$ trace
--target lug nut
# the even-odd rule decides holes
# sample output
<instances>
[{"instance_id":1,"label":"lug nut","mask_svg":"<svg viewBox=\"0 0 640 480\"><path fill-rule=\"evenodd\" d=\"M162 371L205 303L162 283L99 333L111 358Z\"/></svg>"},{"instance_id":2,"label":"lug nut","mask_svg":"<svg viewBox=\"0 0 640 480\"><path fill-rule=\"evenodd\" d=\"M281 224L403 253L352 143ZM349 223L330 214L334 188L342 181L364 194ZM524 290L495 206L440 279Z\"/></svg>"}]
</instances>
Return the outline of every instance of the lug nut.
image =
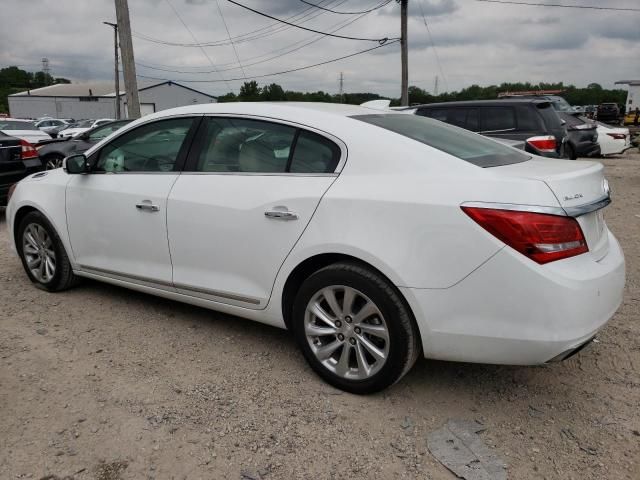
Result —
<instances>
[{"instance_id":1,"label":"lug nut","mask_svg":"<svg viewBox=\"0 0 640 480\"><path fill-rule=\"evenodd\" d=\"M347 317L346 315L345 320L347 323L351 323L352 321L352 317L348 316Z\"/></svg>"},{"instance_id":2,"label":"lug nut","mask_svg":"<svg viewBox=\"0 0 640 480\"><path fill-rule=\"evenodd\" d=\"M356 344L356 340L354 338L350 338L349 341L351 345L355 345Z\"/></svg>"},{"instance_id":3,"label":"lug nut","mask_svg":"<svg viewBox=\"0 0 640 480\"><path fill-rule=\"evenodd\" d=\"M344 336L343 334L338 334L338 339L341 341L343 341L345 337Z\"/></svg>"},{"instance_id":4,"label":"lug nut","mask_svg":"<svg viewBox=\"0 0 640 480\"><path fill-rule=\"evenodd\" d=\"M335 321L335 327L339 328L343 325L342 324L340 320L336 320L338 321Z\"/></svg>"},{"instance_id":5,"label":"lug nut","mask_svg":"<svg viewBox=\"0 0 640 480\"><path fill-rule=\"evenodd\" d=\"M359 327L355 327L354 331L355 331L356 334L360 334L361 333L361 329Z\"/></svg>"}]
</instances>

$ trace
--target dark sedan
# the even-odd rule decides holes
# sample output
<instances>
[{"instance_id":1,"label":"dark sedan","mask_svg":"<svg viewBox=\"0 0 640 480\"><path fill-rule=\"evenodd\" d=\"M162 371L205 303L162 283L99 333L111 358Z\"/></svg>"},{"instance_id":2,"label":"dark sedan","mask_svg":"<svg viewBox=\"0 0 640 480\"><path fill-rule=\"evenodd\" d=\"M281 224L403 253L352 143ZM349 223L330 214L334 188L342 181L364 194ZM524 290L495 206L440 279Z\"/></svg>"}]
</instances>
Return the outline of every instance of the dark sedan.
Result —
<instances>
[{"instance_id":1,"label":"dark sedan","mask_svg":"<svg viewBox=\"0 0 640 480\"><path fill-rule=\"evenodd\" d=\"M561 119L565 122L565 126L567 130L567 140L565 144L564 154L566 158L574 160L580 157L593 157L600 156L601 152L598 140L597 125L593 122L587 122L574 115L563 112L557 112Z\"/></svg>"},{"instance_id":2,"label":"dark sedan","mask_svg":"<svg viewBox=\"0 0 640 480\"><path fill-rule=\"evenodd\" d=\"M6 206L8 192L11 186L30 174L40 171L43 168L38 156L36 149L29 143L24 140L4 134L0 131L0 206Z\"/></svg>"},{"instance_id":3,"label":"dark sedan","mask_svg":"<svg viewBox=\"0 0 640 480\"><path fill-rule=\"evenodd\" d=\"M133 120L128 119L123 120L119 120L104 124L89 130L69 139L59 139L42 142L38 147L38 151L43 165L47 170L61 167L63 159L69 155L82 153L115 131Z\"/></svg>"}]
</instances>

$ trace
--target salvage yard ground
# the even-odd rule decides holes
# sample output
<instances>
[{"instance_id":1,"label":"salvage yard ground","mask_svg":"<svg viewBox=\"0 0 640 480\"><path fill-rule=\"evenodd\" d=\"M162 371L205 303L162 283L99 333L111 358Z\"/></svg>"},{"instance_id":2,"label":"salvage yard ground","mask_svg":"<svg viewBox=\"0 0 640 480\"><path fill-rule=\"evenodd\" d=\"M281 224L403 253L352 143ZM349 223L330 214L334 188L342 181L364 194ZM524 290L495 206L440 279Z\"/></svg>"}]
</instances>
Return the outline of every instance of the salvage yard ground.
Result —
<instances>
[{"instance_id":1,"label":"salvage yard ground","mask_svg":"<svg viewBox=\"0 0 640 480\"><path fill-rule=\"evenodd\" d=\"M377 395L361 397L343 393L322 382L307 366L287 332L210 311L91 281L63 294L50 294L32 287L9 246L4 212L0 212L0 479L190 479L387 478L454 479L453 475L428 452L425 437L451 419L476 420L486 428L481 437L506 464L509 479L640 479L640 154L631 153L604 161L615 201L607 210L606 221L623 246L627 262L627 283L622 307L594 344L565 363L530 368L447 363L422 360L399 384Z\"/></svg>"}]
</instances>

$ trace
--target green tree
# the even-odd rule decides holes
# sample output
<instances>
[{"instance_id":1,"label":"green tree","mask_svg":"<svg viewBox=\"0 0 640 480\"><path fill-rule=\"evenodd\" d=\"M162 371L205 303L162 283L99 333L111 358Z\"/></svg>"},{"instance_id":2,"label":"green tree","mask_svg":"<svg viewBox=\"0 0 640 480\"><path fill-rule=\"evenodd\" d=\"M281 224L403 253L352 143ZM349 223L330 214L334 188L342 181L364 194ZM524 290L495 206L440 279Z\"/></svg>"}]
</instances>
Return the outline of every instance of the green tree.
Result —
<instances>
[{"instance_id":1,"label":"green tree","mask_svg":"<svg viewBox=\"0 0 640 480\"><path fill-rule=\"evenodd\" d=\"M238 96L238 100L243 101L259 101L260 97L261 89L256 81L252 80L253 81L246 82L241 86L240 91Z\"/></svg>"}]
</instances>

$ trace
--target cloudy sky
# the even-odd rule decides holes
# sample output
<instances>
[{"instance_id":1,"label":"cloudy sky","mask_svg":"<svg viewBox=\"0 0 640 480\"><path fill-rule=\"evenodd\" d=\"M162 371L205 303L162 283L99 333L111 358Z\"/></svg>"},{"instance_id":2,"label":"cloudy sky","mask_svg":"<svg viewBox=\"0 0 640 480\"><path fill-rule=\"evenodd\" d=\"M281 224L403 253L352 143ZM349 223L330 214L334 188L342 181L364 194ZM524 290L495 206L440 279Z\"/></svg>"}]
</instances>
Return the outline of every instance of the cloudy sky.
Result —
<instances>
[{"instance_id":1,"label":"cloudy sky","mask_svg":"<svg viewBox=\"0 0 640 480\"><path fill-rule=\"evenodd\" d=\"M611 88L616 80L640 77L640 12L626 12L495 4L468 0L409 0L409 60L410 82L432 92L437 74L440 90L456 90L475 83L484 85L506 81L562 81L584 87L594 81ZM332 38L280 24L224 0L129 0L138 75L174 80L215 95L238 90L243 80L255 78L261 84L275 82L287 89L337 91L340 72L344 75L344 90L350 93L367 91L399 97L400 71L399 44L389 45L361 55L309 69L271 77L255 77L315 64L378 46L378 42ZM51 73L77 81L110 81L113 70L113 32L101 22L115 20L114 0L2 0L3 24L0 33L0 66L19 65L28 70L38 70L42 56L50 59ZM339 14L321 10L298 0L237 0L246 6L312 29L357 38L375 39L399 37L399 6L395 0L367 14ZM337 12L358 12L383 4L383 0L308 0ZM640 8L640 0L529 0L534 2ZM196 41L213 45L201 48L166 44L192 44ZM422 10L429 26L431 40L423 20ZM229 42L225 21L234 43ZM190 84L185 80L202 80Z\"/></svg>"}]
</instances>

